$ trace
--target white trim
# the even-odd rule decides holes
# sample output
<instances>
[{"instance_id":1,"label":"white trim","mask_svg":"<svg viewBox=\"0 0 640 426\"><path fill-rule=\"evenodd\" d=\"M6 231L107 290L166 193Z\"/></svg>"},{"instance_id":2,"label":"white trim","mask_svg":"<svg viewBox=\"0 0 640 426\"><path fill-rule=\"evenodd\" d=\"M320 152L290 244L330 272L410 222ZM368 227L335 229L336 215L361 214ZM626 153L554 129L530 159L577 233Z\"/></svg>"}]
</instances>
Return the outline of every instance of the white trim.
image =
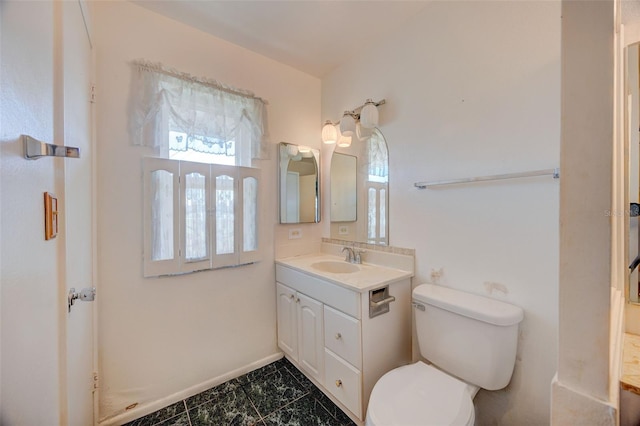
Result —
<instances>
[{"instance_id":1,"label":"white trim","mask_svg":"<svg viewBox=\"0 0 640 426\"><path fill-rule=\"evenodd\" d=\"M101 426L109 426L120 425L154 412L167 406L185 399L216 386L255 370L283 358L284 354L281 351L236 369L177 392L162 398L142 404L133 409L109 418L101 419L97 424Z\"/></svg>"}]
</instances>

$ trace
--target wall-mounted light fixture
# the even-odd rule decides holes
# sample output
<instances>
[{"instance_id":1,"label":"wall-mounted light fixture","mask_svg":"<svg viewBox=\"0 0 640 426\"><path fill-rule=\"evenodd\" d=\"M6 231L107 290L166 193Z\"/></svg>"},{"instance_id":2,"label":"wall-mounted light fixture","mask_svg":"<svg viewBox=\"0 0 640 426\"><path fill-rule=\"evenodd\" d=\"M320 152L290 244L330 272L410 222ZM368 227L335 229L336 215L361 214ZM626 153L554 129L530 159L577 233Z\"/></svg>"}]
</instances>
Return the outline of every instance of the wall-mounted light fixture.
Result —
<instances>
[{"instance_id":1,"label":"wall-mounted light fixture","mask_svg":"<svg viewBox=\"0 0 640 426\"><path fill-rule=\"evenodd\" d=\"M337 122L333 122L329 120L325 121L322 130L322 139L325 144L333 144L337 143L339 147L346 147L350 146L352 138L355 134L370 133L371 132L361 132L359 128L372 129L378 125L379 115L377 107L386 103L385 99L375 102L371 99L367 99L364 104L350 111L345 111L341 120Z\"/></svg>"}]
</instances>

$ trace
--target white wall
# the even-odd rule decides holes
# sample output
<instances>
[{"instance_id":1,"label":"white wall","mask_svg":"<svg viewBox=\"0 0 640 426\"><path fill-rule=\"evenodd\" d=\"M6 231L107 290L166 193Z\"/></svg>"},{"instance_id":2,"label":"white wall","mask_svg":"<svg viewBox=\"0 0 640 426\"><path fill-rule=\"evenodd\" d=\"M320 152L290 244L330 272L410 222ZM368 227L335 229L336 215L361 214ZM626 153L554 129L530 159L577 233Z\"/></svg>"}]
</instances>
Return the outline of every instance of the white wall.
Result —
<instances>
[{"instance_id":1,"label":"white wall","mask_svg":"<svg viewBox=\"0 0 640 426\"><path fill-rule=\"evenodd\" d=\"M526 315L521 325L518 354L513 379L505 390L493 392L480 391L476 398L478 424L520 425L549 423L550 384L556 369L558 320L558 236L559 184L551 176L426 190L415 190L413 182L559 167L560 115L560 2L479 2L433 2L395 34L368 46L358 55L322 80L322 119L338 119L342 111L358 106L367 98L388 100L380 109L381 129L389 145L390 169L390 245L416 248L416 284L429 281L431 269L443 268L444 274L438 283L474 293L491 296L523 307Z\"/></svg>"},{"instance_id":2,"label":"white wall","mask_svg":"<svg viewBox=\"0 0 640 426\"><path fill-rule=\"evenodd\" d=\"M284 141L317 147L320 139L320 80L127 2L99 2L94 5L97 65L98 245L100 289L99 304L99 350L101 370L100 418L115 416L131 404L151 403L235 371L277 353L273 241L277 220L277 142ZM129 62L140 57L196 75L208 77L237 87L251 90L269 101L268 112L273 147L271 160L263 162L260 234L264 254L262 262L251 266L204 272L178 277L149 279L142 278L142 200L141 157L153 154L150 150L132 146L127 130L128 101L131 70Z\"/></svg>"}]
</instances>

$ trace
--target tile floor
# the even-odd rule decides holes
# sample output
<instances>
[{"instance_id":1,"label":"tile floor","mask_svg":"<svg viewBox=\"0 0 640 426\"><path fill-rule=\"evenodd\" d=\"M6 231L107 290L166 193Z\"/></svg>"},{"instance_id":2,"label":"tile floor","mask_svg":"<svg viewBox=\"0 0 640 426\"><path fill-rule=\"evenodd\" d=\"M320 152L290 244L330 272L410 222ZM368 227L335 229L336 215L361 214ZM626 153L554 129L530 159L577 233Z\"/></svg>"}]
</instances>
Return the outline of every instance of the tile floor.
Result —
<instances>
[{"instance_id":1,"label":"tile floor","mask_svg":"<svg viewBox=\"0 0 640 426\"><path fill-rule=\"evenodd\" d=\"M150 426L155 425L170 426L232 425L285 426L345 426L354 424L342 411L287 360L283 358L275 362L249 373L126 424L125 426Z\"/></svg>"}]
</instances>

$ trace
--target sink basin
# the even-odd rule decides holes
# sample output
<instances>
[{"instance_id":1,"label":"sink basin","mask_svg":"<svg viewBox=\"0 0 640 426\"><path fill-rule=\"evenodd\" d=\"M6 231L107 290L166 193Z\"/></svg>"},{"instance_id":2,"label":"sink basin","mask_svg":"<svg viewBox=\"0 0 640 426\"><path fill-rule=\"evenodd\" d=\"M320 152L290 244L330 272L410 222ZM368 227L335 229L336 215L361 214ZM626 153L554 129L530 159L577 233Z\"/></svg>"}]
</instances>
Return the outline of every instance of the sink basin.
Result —
<instances>
[{"instance_id":1,"label":"sink basin","mask_svg":"<svg viewBox=\"0 0 640 426\"><path fill-rule=\"evenodd\" d=\"M349 263L340 261L320 261L310 265L311 267L320 271L332 273L354 273L360 271L360 267L354 264Z\"/></svg>"}]
</instances>

